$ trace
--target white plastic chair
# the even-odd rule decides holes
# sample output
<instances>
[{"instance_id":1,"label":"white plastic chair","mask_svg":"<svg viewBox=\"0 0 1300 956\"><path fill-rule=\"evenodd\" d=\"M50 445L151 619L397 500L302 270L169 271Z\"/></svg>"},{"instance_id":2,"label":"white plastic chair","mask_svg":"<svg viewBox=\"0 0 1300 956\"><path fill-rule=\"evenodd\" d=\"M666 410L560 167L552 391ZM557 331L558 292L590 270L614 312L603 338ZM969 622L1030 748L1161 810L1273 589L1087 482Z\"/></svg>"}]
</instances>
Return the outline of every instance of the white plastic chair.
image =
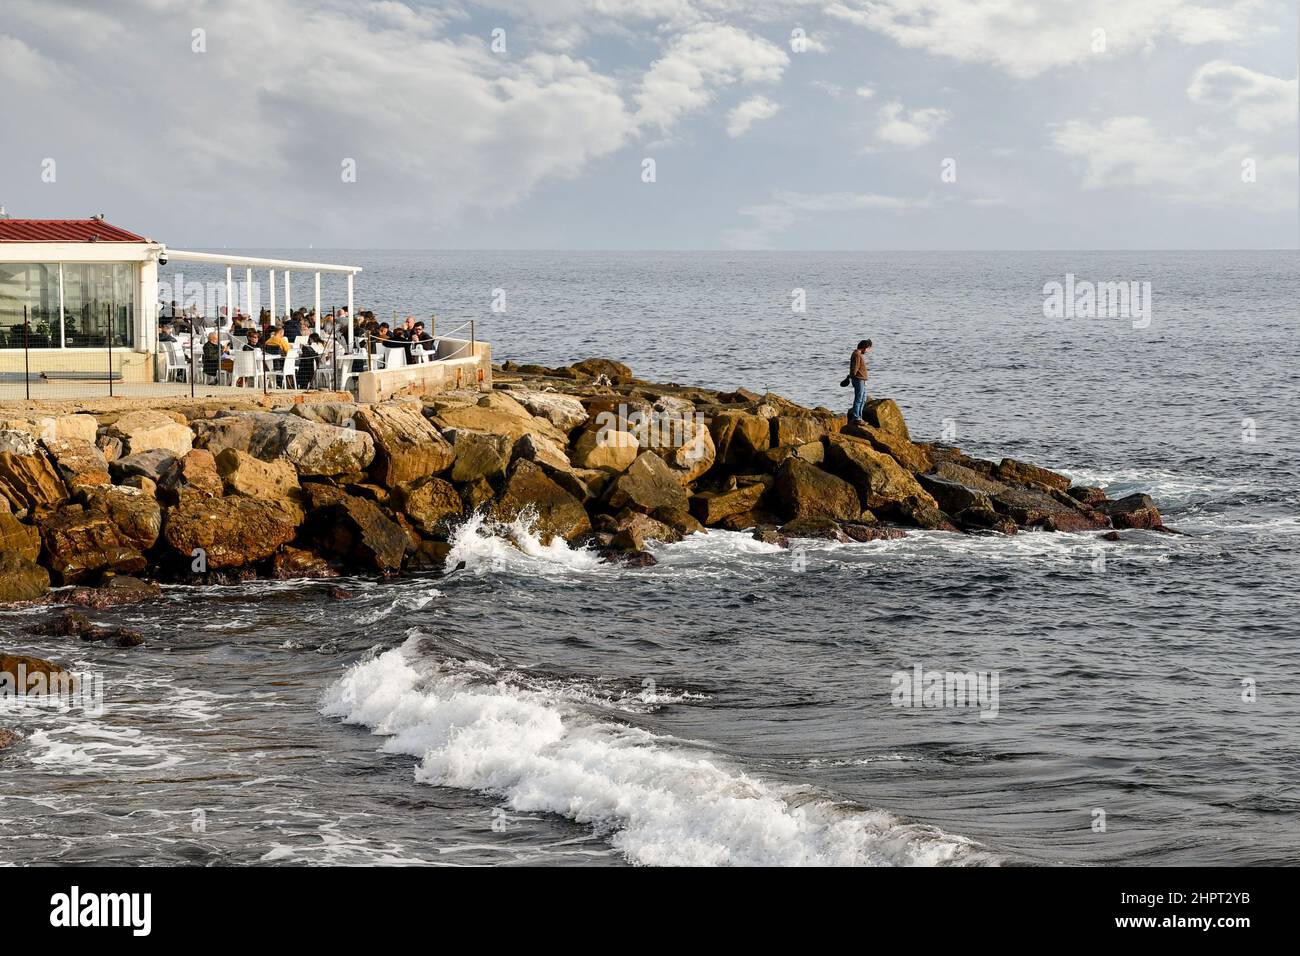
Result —
<instances>
[{"instance_id":1,"label":"white plastic chair","mask_svg":"<svg viewBox=\"0 0 1300 956\"><path fill-rule=\"evenodd\" d=\"M233 352L233 370L229 373L231 384L237 385L241 382L252 382L250 387L259 388L265 374L263 353L259 350L240 351Z\"/></svg>"},{"instance_id":2,"label":"white plastic chair","mask_svg":"<svg viewBox=\"0 0 1300 956\"><path fill-rule=\"evenodd\" d=\"M383 366L385 370L405 367L407 364L407 349L403 346L396 347L385 347L384 365Z\"/></svg>"},{"instance_id":3,"label":"white plastic chair","mask_svg":"<svg viewBox=\"0 0 1300 956\"><path fill-rule=\"evenodd\" d=\"M297 388L296 369L298 358L300 354L299 350L295 347L284 357L281 370L268 370L273 387L286 388Z\"/></svg>"},{"instance_id":4,"label":"white plastic chair","mask_svg":"<svg viewBox=\"0 0 1300 956\"><path fill-rule=\"evenodd\" d=\"M187 376L189 373L189 364L185 357L182 347L179 342L163 342L166 358L166 381L180 381L179 373L184 372Z\"/></svg>"}]
</instances>

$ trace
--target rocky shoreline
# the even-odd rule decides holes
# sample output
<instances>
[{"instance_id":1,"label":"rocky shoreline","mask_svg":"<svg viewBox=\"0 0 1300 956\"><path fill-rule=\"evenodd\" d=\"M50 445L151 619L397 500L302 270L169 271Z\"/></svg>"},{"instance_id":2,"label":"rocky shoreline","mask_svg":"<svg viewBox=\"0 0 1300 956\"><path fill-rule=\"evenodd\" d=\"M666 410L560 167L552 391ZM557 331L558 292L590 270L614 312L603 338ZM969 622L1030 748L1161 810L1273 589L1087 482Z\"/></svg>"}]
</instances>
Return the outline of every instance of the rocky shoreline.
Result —
<instances>
[{"instance_id":1,"label":"rocky shoreline","mask_svg":"<svg viewBox=\"0 0 1300 956\"><path fill-rule=\"evenodd\" d=\"M891 399L870 401L862 427L826 408L805 408L782 397L646 382L612 359L590 359L560 369L505 363L490 392L448 392L369 405L336 400L261 408L211 402L93 412L0 411L0 604L47 603L95 610L154 597L161 582L226 583L259 578L321 578L354 573L398 574L441 571L455 527L477 511L505 525L529 515L543 540L556 536L633 566L653 563L646 541L671 541L712 528L740 531L785 547L793 537L862 542L900 537L913 528L969 534L1014 534L1026 529L1118 536L1120 529L1165 529L1155 504L1144 494L1108 501L1102 489L1072 486L1067 477L1027 462L970 458L954 447L915 441ZM132 647L132 634L96 627L80 611L64 609L42 629Z\"/></svg>"}]
</instances>

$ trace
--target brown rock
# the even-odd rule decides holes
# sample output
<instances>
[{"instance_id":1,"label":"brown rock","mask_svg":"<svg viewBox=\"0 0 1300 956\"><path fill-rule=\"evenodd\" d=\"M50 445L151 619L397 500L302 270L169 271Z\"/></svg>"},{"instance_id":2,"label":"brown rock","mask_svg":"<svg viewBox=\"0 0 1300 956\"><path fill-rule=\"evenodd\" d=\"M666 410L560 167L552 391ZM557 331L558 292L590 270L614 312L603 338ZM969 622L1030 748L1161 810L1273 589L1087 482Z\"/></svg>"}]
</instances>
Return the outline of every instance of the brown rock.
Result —
<instances>
[{"instance_id":1,"label":"brown rock","mask_svg":"<svg viewBox=\"0 0 1300 956\"><path fill-rule=\"evenodd\" d=\"M611 482L605 499L610 508L617 510L627 508L649 514L658 509L689 508L689 494L681 482L679 474L669 467L655 453L647 451L640 454L628 469Z\"/></svg>"},{"instance_id":2,"label":"brown rock","mask_svg":"<svg viewBox=\"0 0 1300 956\"><path fill-rule=\"evenodd\" d=\"M1066 490L1068 495L1084 505L1093 506L1099 506L1107 500L1104 490L1098 487L1084 486L1073 486Z\"/></svg>"},{"instance_id":3,"label":"brown rock","mask_svg":"<svg viewBox=\"0 0 1300 956\"><path fill-rule=\"evenodd\" d=\"M161 586L155 582L142 580L130 575L115 575L108 577L99 587L77 587L59 592L55 597L56 603L83 606L101 610L151 600L161 596Z\"/></svg>"},{"instance_id":4,"label":"brown rock","mask_svg":"<svg viewBox=\"0 0 1300 956\"><path fill-rule=\"evenodd\" d=\"M107 460L100 448L91 442L74 439L60 439L45 442L46 449L67 486L73 491L82 487L109 485L111 481Z\"/></svg>"},{"instance_id":5,"label":"brown rock","mask_svg":"<svg viewBox=\"0 0 1300 956\"><path fill-rule=\"evenodd\" d=\"M377 481L391 488L442 472L452 465L455 454L451 446L415 406L409 404L387 403L360 406L355 415L356 427L373 438L375 449L374 463L370 471Z\"/></svg>"},{"instance_id":6,"label":"brown rock","mask_svg":"<svg viewBox=\"0 0 1300 956\"><path fill-rule=\"evenodd\" d=\"M21 522L9 512L0 512L0 553L10 553L18 555L30 561L35 561L40 554L40 536L37 528Z\"/></svg>"},{"instance_id":7,"label":"brown rock","mask_svg":"<svg viewBox=\"0 0 1300 956\"><path fill-rule=\"evenodd\" d=\"M592 530L590 520L582 504L547 475L541 467L526 459L517 459L511 467L509 476L491 512L493 519L507 524L524 514L535 514L537 533L545 542L557 535L569 541Z\"/></svg>"},{"instance_id":8,"label":"brown rock","mask_svg":"<svg viewBox=\"0 0 1300 956\"><path fill-rule=\"evenodd\" d=\"M4 728L0 728L0 752L15 745L22 739L17 733Z\"/></svg>"},{"instance_id":9,"label":"brown rock","mask_svg":"<svg viewBox=\"0 0 1300 956\"><path fill-rule=\"evenodd\" d=\"M88 511L80 505L67 505L42 520L39 526L44 550L44 562L50 570L53 581L58 584L76 584L105 572L133 574L143 571L148 564L140 551L127 540L106 512Z\"/></svg>"},{"instance_id":10,"label":"brown rock","mask_svg":"<svg viewBox=\"0 0 1300 956\"><path fill-rule=\"evenodd\" d=\"M177 507L168 510L164 518L163 540L190 567L200 551L209 570L244 566L270 557L277 549L293 540L297 530L277 503L235 496L222 498L185 497Z\"/></svg>"},{"instance_id":11,"label":"brown rock","mask_svg":"<svg viewBox=\"0 0 1300 956\"><path fill-rule=\"evenodd\" d=\"M445 530L446 519L458 518L462 515L464 504L459 493L450 483L439 478L430 476L399 488L395 494L395 504L422 533L431 535Z\"/></svg>"},{"instance_id":12,"label":"brown rock","mask_svg":"<svg viewBox=\"0 0 1300 956\"><path fill-rule=\"evenodd\" d=\"M109 486L87 489L83 494L86 511L106 513L126 544L141 551L146 551L154 546L161 532L162 514L158 501L143 490L127 486Z\"/></svg>"},{"instance_id":13,"label":"brown rock","mask_svg":"<svg viewBox=\"0 0 1300 956\"><path fill-rule=\"evenodd\" d=\"M819 444L828 432L827 424L820 419L810 416L778 415L770 420L770 442L772 446L795 445L802 445L815 442Z\"/></svg>"},{"instance_id":14,"label":"brown rock","mask_svg":"<svg viewBox=\"0 0 1300 956\"><path fill-rule=\"evenodd\" d=\"M48 571L30 559L14 551L5 550L0 552L0 605L41 600L48 594L50 586L50 577Z\"/></svg>"},{"instance_id":15,"label":"brown rock","mask_svg":"<svg viewBox=\"0 0 1300 956\"><path fill-rule=\"evenodd\" d=\"M907 537L907 532L902 529L882 526L856 523L847 523L840 526L843 533L852 540L858 542L868 542L880 540L892 540Z\"/></svg>"},{"instance_id":16,"label":"brown rock","mask_svg":"<svg viewBox=\"0 0 1300 956\"><path fill-rule=\"evenodd\" d=\"M161 498L167 503L176 504L184 494L207 498L221 497L224 489L222 478L218 472L213 453L206 449L193 449L180 457L173 458L161 471L157 486Z\"/></svg>"},{"instance_id":17,"label":"brown rock","mask_svg":"<svg viewBox=\"0 0 1300 956\"><path fill-rule=\"evenodd\" d=\"M1149 529L1162 529L1163 519L1150 496L1143 494L1132 494L1116 501L1105 504L1102 509L1110 518L1116 528Z\"/></svg>"},{"instance_id":18,"label":"brown rock","mask_svg":"<svg viewBox=\"0 0 1300 956\"><path fill-rule=\"evenodd\" d=\"M585 376L594 378L603 375L607 376L613 384L628 384L634 381L633 373L627 365L610 359L600 358L589 358L573 364L571 368Z\"/></svg>"},{"instance_id":19,"label":"brown rock","mask_svg":"<svg viewBox=\"0 0 1300 956\"><path fill-rule=\"evenodd\" d=\"M873 427L910 441L910 435L904 418L896 403L889 399L878 399L867 402L864 408L864 420Z\"/></svg>"},{"instance_id":20,"label":"brown rock","mask_svg":"<svg viewBox=\"0 0 1300 956\"><path fill-rule=\"evenodd\" d=\"M827 467L850 482L855 487L865 507L872 510L896 511L907 498L916 497L922 504L937 507L933 499L909 473L892 457L875 449L867 440L841 435L830 435L827 439Z\"/></svg>"},{"instance_id":21,"label":"brown rock","mask_svg":"<svg viewBox=\"0 0 1300 956\"><path fill-rule=\"evenodd\" d=\"M488 505L495 496L495 492L490 482L485 479L480 479L463 486L460 492L464 513L473 513Z\"/></svg>"},{"instance_id":22,"label":"brown rock","mask_svg":"<svg viewBox=\"0 0 1300 956\"><path fill-rule=\"evenodd\" d=\"M315 579L336 577L337 573L325 559L308 550L289 546L285 546L272 557L272 572L277 579Z\"/></svg>"},{"instance_id":23,"label":"brown rock","mask_svg":"<svg viewBox=\"0 0 1300 956\"><path fill-rule=\"evenodd\" d=\"M568 461L559 446L547 439L527 434L514 443L507 436L456 428L448 434L454 436L452 446L454 457L450 477L452 481L458 484L470 483L480 479L492 479L503 476L509 464L512 448L526 445L529 451L535 454L555 457L564 467L568 467Z\"/></svg>"},{"instance_id":24,"label":"brown rock","mask_svg":"<svg viewBox=\"0 0 1300 956\"><path fill-rule=\"evenodd\" d=\"M847 424L842 433L846 435L865 438L878 450L893 457L897 462L910 471L919 473L929 471L934 463L927 449L920 445L914 443L901 434L874 427L868 424Z\"/></svg>"},{"instance_id":25,"label":"brown rock","mask_svg":"<svg viewBox=\"0 0 1300 956\"><path fill-rule=\"evenodd\" d=\"M216 456L215 466L226 494L270 502L278 502L291 522L296 525L301 524L303 519L304 499L297 472L291 463L283 459L264 461L236 449L226 448Z\"/></svg>"},{"instance_id":26,"label":"brown rock","mask_svg":"<svg viewBox=\"0 0 1300 956\"><path fill-rule=\"evenodd\" d=\"M18 691L31 694L37 691L49 691L56 682L51 679L71 680L71 674L64 668L54 662L34 657L0 653L0 685L11 692ZM73 685L69 684L67 688L71 689Z\"/></svg>"},{"instance_id":27,"label":"brown rock","mask_svg":"<svg viewBox=\"0 0 1300 956\"><path fill-rule=\"evenodd\" d=\"M836 521L825 517L801 517L788 522L779 528L780 533L790 538L805 538L836 541L846 543L852 540L844 532Z\"/></svg>"},{"instance_id":28,"label":"brown rock","mask_svg":"<svg viewBox=\"0 0 1300 956\"><path fill-rule=\"evenodd\" d=\"M703 525L685 509L670 507L657 509L651 514L655 519L667 525L683 537L695 533L706 533Z\"/></svg>"},{"instance_id":29,"label":"brown rock","mask_svg":"<svg viewBox=\"0 0 1300 956\"><path fill-rule=\"evenodd\" d=\"M792 458L783 463L777 474L775 490L788 523L802 519L822 519L832 521L856 520L863 510L857 493L851 484L804 461Z\"/></svg>"},{"instance_id":30,"label":"brown rock","mask_svg":"<svg viewBox=\"0 0 1300 956\"><path fill-rule=\"evenodd\" d=\"M640 453L638 440L627 432L611 429L590 429L583 432L576 441L570 458L575 466L587 469L600 469L616 472L625 471L636 459Z\"/></svg>"},{"instance_id":31,"label":"brown rock","mask_svg":"<svg viewBox=\"0 0 1300 956\"><path fill-rule=\"evenodd\" d=\"M751 511L757 507L766 490L763 484L754 484L739 487L728 491L698 493L690 501L692 512L705 525L716 525L730 516Z\"/></svg>"},{"instance_id":32,"label":"brown rock","mask_svg":"<svg viewBox=\"0 0 1300 956\"><path fill-rule=\"evenodd\" d=\"M955 514L968 508L992 510L992 501L988 494L959 483L930 475L922 474L917 476L918 483L927 491L942 510L950 514Z\"/></svg>"},{"instance_id":33,"label":"brown rock","mask_svg":"<svg viewBox=\"0 0 1300 956\"><path fill-rule=\"evenodd\" d=\"M970 508L957 513L952 520L964 531L975 532L989 531L1006 535L1012 535L1018 533L1019 527L1014 520L991 509Z\"/></svg>"},{"instance_id":34,"label":"brown rock","mask_svg":"<svg viewBox=\"0 0 1300 956\"><path fill-rule=\"evenodd\" d=\"M316 528L316 539L322 550L351 562L368 565L385 574L392 574L400 570L410 542L405 531L396 523L385 515L380 507L372 501L341 493L333 504L313 513L312 520Z\"/></svg>"},{"instance_id":35,"label":"brown rock","mask_svg":"<svg viewBox=\"0 0 1300 956\"><path fill-rule=\"evenodd\" d=\"M734 469L746 466L756 456L767 450L771 443L771 427L768 419L756 414L737 410L727 410L715 414L710 421L709 425L716 451L717 461L726 467Z\"/></svg>"},{"instance_id":36,"label":"brown rock","mask_svg":"<svg viewBox=\"0 0 1300 956\"><path fill-rule=\"evenodd\" d=\"M175 457L181 457L190 451L193 446L193 434L188 426L180 423L163 412L150 409L140 409L125 413L106 429L107 435L121 440L126 455L133 455L156 449L164 449Z\"/></svg>"},{"instance_id":37,"label":"brown rock","mask_svg":"<svg viewBox=\"0 0 1300 956\"><path fill-rule=\"evenodd\" d=\"M10 452L0 452L0 495L7 499L13 509L38 516L49 513L68 499L68 492L65 484L53 464L45 454L23 455Z\"/></svg>"},{"instance_id":38,"label":"brown rock","mask_svg":"<svg viewBox=\"0 0 1300 956\"><path fill-rule=\"evenodd\" d=\"M1009 458L1003 458L996 468L996 476L1003 481L1024 485L1041 485L1064 492L1070 485L1070 479L1065 476L1034 465Z\"/></svg>"}]
</instances>

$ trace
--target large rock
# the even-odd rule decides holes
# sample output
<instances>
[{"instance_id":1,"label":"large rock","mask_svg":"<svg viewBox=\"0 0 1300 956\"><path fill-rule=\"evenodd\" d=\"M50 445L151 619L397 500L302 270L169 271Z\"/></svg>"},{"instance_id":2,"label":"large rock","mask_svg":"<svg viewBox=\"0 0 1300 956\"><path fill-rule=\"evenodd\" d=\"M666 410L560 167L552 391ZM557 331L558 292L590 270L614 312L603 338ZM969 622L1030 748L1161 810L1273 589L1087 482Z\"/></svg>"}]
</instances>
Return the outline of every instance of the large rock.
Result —
<instances>
[{"instance_id":1,"label":"large rock","mask_svg":"<svg viewBox=\"0 0 1300 956\"><path fill-rule=\"evenodd\" d=\"M570 459L567 451L562 445L543 436L530 434L522 437L514 443L510 458L523 458L534 462L552 474L559 473L573 473L575 468Z\"/></svg>"},{"instance_id":2,"label":"large rock","mask_svg":"<svg viewBox=\"0 0 1300 956\"><path fill-rule=\"evenodd\" d=\"M361 406L356 403L346 402L297 403L290 408L290 413L314 422L342 427L356 427L355 415Z\"/></svg>"},{"instance_id":3,"label":"large rock","mask_svg":"<svg viewBox=\"0 0 1300 956\"><path fill-rule=\"evenodd\" d=\"M0 680L8 688L30 694L34 688L43 687L47 690L53 689L48 678L70 674L66 669L55 663L44 659L23 655L0 654ZM28 682L32 675L42 675L46 679L36 682Z\"/></svg>"},{"instance_id":4,"label":"large rock","mask_svg":"<svg viewBox=\"0 0 1300 956\"><path fill-rule=\"evenodd\" d=\"M768 419L756 414L738 410L727 410L715 414L710 421L709 425L716 451L717 462L733 470L748 465L754 457L769 448L771 443L771 427Z\"/></svg>"},{"instance_id":5,"label":"large rock","mask_svg":"<svg viewBox=\"0 0 1300 956\"><path fill-rule=\"evenodd\" d=\"M992 510L992 502L988 494L962 484L935 476L922 474L917 476L917 480L931 496L942 510L950 514L955 514L968 508L976 508L986 510Z\"/></svg>"},{"instance_id":6,"label":"large rock","mask_svg":"<svg viewBox=\"0 0 1300 956\"><path fill-rule=\"evenodd\" d=\"M15 554L34 562L40 553L40 536L37 528L22 522L9 512L0 512L0 553Z\"/></svg>"},{"instance_id":7,"label":"large rock","mask_svg":"<svg viewBox=\"0 0 1300 956\"><path fill-rule=\"evenodd\" d=\"M14 509L38 516L49 513L63 503L69 497L66 485L53 464L46 455L39 451L31 455L0 451L0 493Z\"/></svg>"},{"instance_id":8,"label":"large rock","mask_svg":"<svg viewBox=\"0 0 1300 956\"><path fill-rule=\"evenodd\" d=\"M1032 464L1004 457L996 468L996 476L1003 481L1024 485L1039 485L1065 492L1071 484L1070 479L1065 476Z\"/></svg>"},{"instance_id":9,"label":"large rock","mask_svg":"<svg viewBox=\"0 0 1300 956\"><path fill-rule=\"evenodd\" d=\"M50 576L47 570L24 555L7 549L0 552L0 604L4 604L40 600L48 593L50 586Z\"/></svg>"},{"instance_id":10,"label":"large rock","mask_svg":"<svg viewBox=\"0 0 1300 956\"><path fill-rule=\"evenodd\" d=\"M95 442L99 423L93 415L79 413L75 414L47 415L33 413L28 416L0 419L0 432L7 430L20 431L43 441L70 440ZM5 441L0 437L0 446Z\"/></svg>"},{"instance_id":11,"label":"large rock","mask_svg":"<svg viewBox=\"0 0 1300 956\"><path fill-rule=\"evenodd\" d=\"M294 525L302 524L304 501L296 469L286 460L263 461L241 451L228 448L216 455L215 464L226 494L278 503Z\"/></svg>"},{"instance_id":12,"label":"large rock","mask_svg":"<svg viewBox=\"0 0 1300 956\"><path fill-rule=\"evenodd\" d=\"M385 574L397 573L413 543L406 532L372 501L340 492L332 497L332 503L312 515L316 528L316 539L321 550L350 562L369 566ZM323 503L322 496L312 498L314 503Z\"/></svg>"},{"instance_id":13,"label":"large rock","mask_svg":"<svg viewBox=\"0 0 1300 956\"><path fill-rule=\"evenodd\" d=\"M540 466L526 459L518 458L513 464L503 489L492 508L491 515L496 520L508 523L525 514L535 514L537 532L545 542L558 535L568 541L591 531L590 520L582 503L548 476Z\"/></svg>"},{"instance_id":14,"label":"large rock","mask_svg":"<svg viewBox=\"0 0 1300 956\"><path fill-rule=\"evenodd\" d=\"M1106 517L1083 507L1064 495L1060 498L1035 488L1021 487L1010 487L993 497L993 506L1000 513L1009 517L1020 525L1029 526L1041 525L1050 530L1065 531L1080 531L1109 526Z\"/></svg>"},{"instance_id":15,"label":"large rock","mask_svg":"<svg viewBox=\"0 0 1300 956\"><path fill-rule=\"evenodd\" d=\"M716 525L727 518L755 510L766 491L766 487L760 483L743 485L731 490L714 492L702 492L691 498L692 513L706 526Z\"/></svg>"},{"instance_id":16,"label":"large rock","mask_svg":"<svg viewBox=\"0 0 1300 956\"><path fill-rule=\"evenodd\" d=\"M84 494L85 509L90 512L100 512L107 515L119 532L124 542L140 551L146 551L154 546L161 532L162 512L159 504L153 496L140 489L126 486L107 486L88 489Z\"/></svg>"},{"instance_id":17,"label":"large rock","mask_svg":"<svg viewBox=\"0 0 1300 956\"><path fill-rule=\"evenodd\" d=\"M118 528L106 511L90 511L79 505L66 505L41 521L39 526L44 550L44 564L49 568L53 581L60 585L80 583L107 572L122 574L137 574L145 570L147 563L143 555Z\"/></svg>"},{"instance_id":18,"label":"large rock","mask_svg":"<svg viewBox=\"0 0 1300 956\"><path fill-rule=\"evenodd\" d=\"M465 507L460 495L452 484L433 475L397 489L395 500L397 506L423 534L433 534L443 530L443 525L447 519L460 517Z\"/></svg>"},{"instance_id":19,"label":"large rock","mask_svg":"<svg viewBox=\"0 0 1300 956\"><path fill-rule=\"evenodd\" d=\"M606 501L612 510L627 508L649 514L657 509L689 509L690 494L682 483L680 474L672 469L654 452L647 451L640 454L628 469L612 481L606 494Z\"/></svg>"},{"instance_id":20,"label":"large rock","mask_svg":"<svg viewBox=\"0 0 1300 956\"><path fill-rule=\"evenodd\" d=\"M574 363L571 368L585 376L596 377L603 375L607 376L613 384L627 384L634 381L632 370L625 364L606 358L590 358Z\"/></svg>"},{"instance_id":21,"label":"large rock","mask_svg":"<svg viewBox=\"0 0 1300 956\"><path fill-rule=\"evenodd\" d=\"M25 430L0 428L0 453L29 456L37 455L40 445L36 436Z\"/></svg>"},{"instance_id":22,"label":"large rock","mask_svg":"<svg viewBox=\"0 0 1300 956\"><path fill-rule=\"evenodd\" d=\"M910 441L910 435L904 418L896 403L889 399L878 399L867 402L864 408L864 419L866 423L880 430L891 433Z\"/></svg>"},{"instance_id":23,"label":"large rock","mask_svg":"<svg viewBox=\"0 0 1300 956\"><path fill-rule=\"evenodd\" d=\"M375 479L390 489L430 475L441 473L453 464L454 453L452 447L421 413L418 407L410 404L387 403L361 406L355 413L356 428L372 437L375 446L374 462L371 472Z\"/></svg>"},{"instance_id":24,"label":"large rock","mask_svg":"<svg viewBox=\"0 0 1300 956\"><path fill-rule=\"evenodd\" d=\"M826 422L819 418L808 415L797 415L780 414L770 419L771 445L775 447L786 445L801 445L813 442L820 442L829 432Z\"/></svg>"},{"instance_id":25,"label":"large rock","mask_svg":"<svg viewBox=\"0 0 1300 956\"><path fill-rule=\"evenodd\" d=\"M184 456L193 446L193 434L190 428L161 412L148 409L127 412L106 429L107 434L120 440L123 444L126 454L131 455L156 449L164 449L176 457Z\"/></svg>"},{"instance_id":26,"label":"large rock","mask_svg":"<svg viewBox=\"0 0 1300 956\"><path fill-rule=\"evenodd\" d=\"M117 482L121 483L132 477L144 478L157 485L176 460L171 451L159 448L115 459L109 463L110 472Z\"/></svg>"},{"instance_id":27,"label":"large rock","mask_svg":"<svg viewBox=\"0 0 1300 956\"><path fill-rule=\"evenodd\" d=\"M853 485L806 462L796 458L789 458L782 464L777 474L775 489L784 516L791 521L802 519L823 519L833 521L855 521L859 519L863 509Z\"/></svg>"},{"instance_id":28,"label":"large rock","mask_svg":"<svg viewBox=\"0 0 1300 956\"><path fill-rule=\"evenodd\" d=\"M277 503L241 497L209 498L185 497L178 507L167 510L162 537L187 568L192 566L197 551L202 551L208 570L244 566L268 558L281 547L294 539L297 530Z\"/></svg>"},{"instance_id":29,"label":"large rock","mask_svg":"<svg viewBox=\"0 0 1300 956\"><path fill-rule=\"evenodd\" d=\"M253 456L266 461L284 459L292 463L300 476L329 476L364 472L375 458L375 445L371 435L361 430L313 422L296 416L273 414L256 414L246 451Z\"/></svg>"},{"instance_id":30,"label":"large rock","mask_svg":"<svg viewBox=\"0 0 1300 956\"><path fill-rule=\"evenodd\" d=\"M453 429L448 434L453 440L450 446L454 456L450 475L451 481L458 484L471 483L480 479L494 479L503 476L509 464L512 450L517 444L530 443L530 448L537 449L544 441L553 449L559 450L555 443L539 436L525 435L515 444L508 436L462 429ZM559 455L567 466L567 459L560 450Z\"/></svg>"},{"instance_id":31,"label":"large rock","mask_svg":"<svg viewBox=\"0 0 1300 956\"><path fill-rule=\"evenodd\" d=\"M841 435L830 435L827 439L827 465L830 470L852 483L865 507L874 510L897 511L909 497L916 497L921 505L938 507L933 499L910 474L891 456L875 449L867 440Z\"/></svg>"},{"instance_id":32,"label":"large rock","mask_svg":"<svg viewBox=\"0 0 1300 956\"><path fill-rule=\"evenodd\" d=\"M79 488L111 484L108 462L103 452L94 442L77 439L57 439L44 442L47 451L68 488L74 492Z\"/></svg>"},{"instance_id":33,"label":"large rock","mask_svg":"<svg viewBox=\"0 0 1300 956\"><path fill-rule=\"evenodd\" d=\"M463 429L504 435L514 442L526 434L540 434L562 444L567 443L567 435L562 432L547 419L533 416L519 406L524 415L514 413L513 409L506 409L503 402L498 401L495 407L490 405L440 404L435 405L434 421L444 429Z\"/></svg>"},{"instance_id":34,"label":"large rock","mask_svg":"<svg viewBox=\"0 0 1300 956\"><path fill-rule=\"evenodd\" d=\"M1162 516L1150 496L1143 494L1132 494L1113 502L1109 502L1101 507L1110 518L1116 528L1151 529L1163 528Z\"/></svg>"},{"instance_id":35,"label":"large rock","mask_svg":"<svg viewBox=\"0 0 1300 956\"><path fill-rule=\"evenodd\" d=\"M981 472L955 461L937 461L930 474L939 479L959 484L992 496L1009 489L1005 483L992 479Z\"/></svg>"},{"instance_id":36,"label":"large rock","mask_svg":"<svg viewBox=\"0 0 1300 956\"><path fill-rule=\"evenodd\" d=\"M705 474L715 464L717 453L711 431L703 421L692 416L656 412L648 421L645 439L641 444L646 450L653 451L672 468L680 473L680 480L684 483L692 482Z\"/></svg>"},{"instance_id":37,"label":"large rock","mask_svg":"<svg viewBox=\"0 0 1300 956\"><path fill-rule=\"evenodd\" d=\"M930 453L922 446L914 443L899 433L874 427L868 424L849 424L843 430L843 434L867 439L876 449L889 455L910 471L917 473L928 472L934 464Z\"/></svg>"},{"instance_id":38,"label":"large rock","mask_svg":"<svg viewBox=\"0 0 1300 956\"><path fill-rule=\"evenodd\" d=\"M548 392L524 392L511 390L510 394L533 415L547 419L561 431L567 434L587 421L587 411L579 400L571 396Z\"/></svg>"},{"instance_id":39,"label":"large rock","mask_svg":"<svg viewBox=\"0 0 1300 956\"><path fill-rule=\"evenodd\" d=\"M195 448L179 458L172 459L161 471L157 486L162 499L174 505L184 496L221 497L223 493L223 482L217 470L213 453L207 449Z\"/></svg>"},{"instance_id":40,"label":"large rock","mask_svg":"<svg viewBox=\"0 0 1300 956\"><path fill-rule=\"evenodd\" d=\"M611 428L585 430L575 442L571 456L572 463L577 467L622 472L634 462L640 452L639 443L636 437L627 432Z\"/></svg>"}]
</instances>

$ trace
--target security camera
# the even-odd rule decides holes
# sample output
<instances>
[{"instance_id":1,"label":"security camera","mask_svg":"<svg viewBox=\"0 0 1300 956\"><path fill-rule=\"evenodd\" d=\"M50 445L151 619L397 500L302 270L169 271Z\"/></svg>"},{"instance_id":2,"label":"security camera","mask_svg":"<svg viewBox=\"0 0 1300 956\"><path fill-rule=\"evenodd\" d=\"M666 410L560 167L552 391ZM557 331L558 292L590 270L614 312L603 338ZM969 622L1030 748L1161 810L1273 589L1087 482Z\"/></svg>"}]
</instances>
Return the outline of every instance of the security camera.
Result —
<instances>
[{"instance_id":1,"label":"security camera","mask_svg":"<svg viewBox=\"0 0 1300 956\"><path fill-rule=\"evenodd\" d=\"M158 258L158 263L161 265L167 265L168 260L165 254L160 254Z\"/></svg>"}]
</instances>

